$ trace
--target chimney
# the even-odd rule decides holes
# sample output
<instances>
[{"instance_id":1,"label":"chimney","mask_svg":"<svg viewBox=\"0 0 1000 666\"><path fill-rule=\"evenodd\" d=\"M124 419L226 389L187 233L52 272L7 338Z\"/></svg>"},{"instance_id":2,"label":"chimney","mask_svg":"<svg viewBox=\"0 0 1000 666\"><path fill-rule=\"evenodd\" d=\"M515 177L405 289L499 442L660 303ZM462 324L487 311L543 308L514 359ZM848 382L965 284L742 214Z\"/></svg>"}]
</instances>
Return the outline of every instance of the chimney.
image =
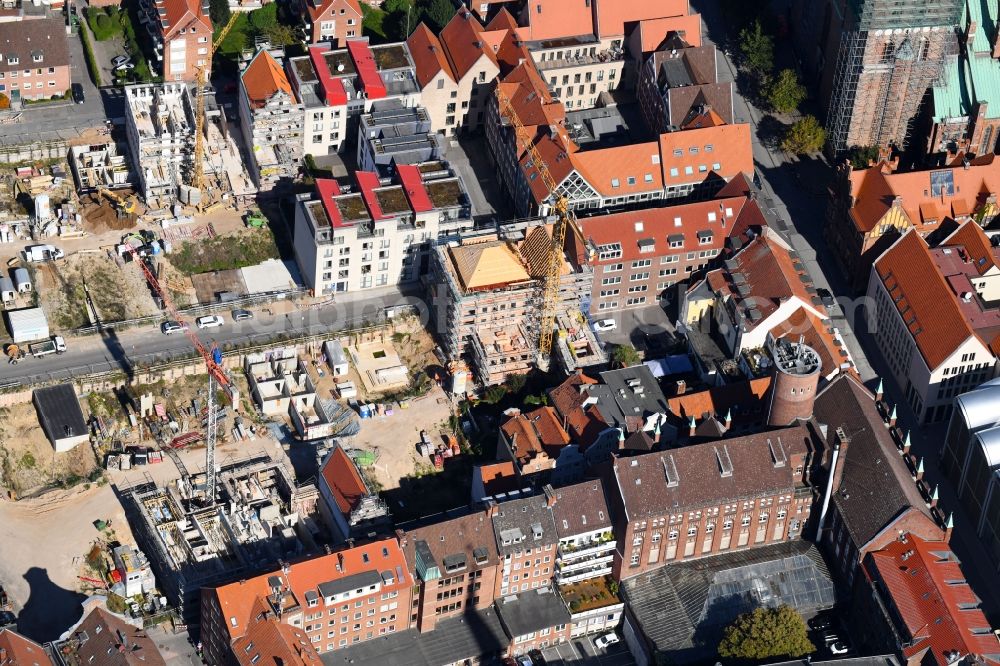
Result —
<instances>
[{"instance_id":1,"label":"chimney","mask_svg":"<svg viewBox=\"0 0 1000 666\"><path fill-rule=\"evenodd\" d=\"M954 523L954 514L950 512L946 522L945 529L945 533L944 538L945 542L949 542L953 531Z\"/></svg>"},{"instance_id":2,"label":"chimney","mask_svg":"<svg viewBox=\"0 0 1000 666\"><path fill-rule=\"evenodd\" d=\"M884 384L882 379L880 379L875 395L875 402L878 403L882 401L884 394Z\"/></svg>"},{"instance_id":3,"label":"chimney","mask_svg":"<svg viewBox=\"0 0 1000 666\"><path fill-rule=\"evenodd\" d=\"M682 379L676 381L675 388L675 395L680 396L686 394L686 381Z\"/></svg>"},{"instance_id":4,"label":"chimney","mask_svg":"<svg viewBox=\"0 0 1000 666\"><path fill-rule=\"evenodd\" d=\"M971 44L974 39L975 35L977 31L977 25L975 21L970 21L965 34L965 41L966 45Z\"/></svg>"},{"instance_id":5,"label":"chimney","mask_svg":"<svg viewBox=\"0 0 1000 666\"><path fill-rule=\"evenodd\" d=\"M694 416L691 416L690 420L689 429L689 437L695 437L696 433L696 420Z\"/></svg>"},{"instance_id":6,"label":"chimney","mask_svg":"<svg viewBox=\"0 0 1000 666\"><path fill-rule=\"evenodd\" d=\"M555 505L557 500L552 485L547 483L543 488L543 492L545 496L546 500L546 505L550 508Z\"/></svg>"}]
</instances>

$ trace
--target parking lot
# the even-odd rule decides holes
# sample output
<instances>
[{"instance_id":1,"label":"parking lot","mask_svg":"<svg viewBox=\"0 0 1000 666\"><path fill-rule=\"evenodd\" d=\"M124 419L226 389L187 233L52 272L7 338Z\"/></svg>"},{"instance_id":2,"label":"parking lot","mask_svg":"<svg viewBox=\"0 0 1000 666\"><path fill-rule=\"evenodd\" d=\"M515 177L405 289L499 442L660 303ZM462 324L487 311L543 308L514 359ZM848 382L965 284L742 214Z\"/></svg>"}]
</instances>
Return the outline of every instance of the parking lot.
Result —
<instances>
[{"instance_id":1,"label":"parking lot","mask_svg":"<svg viewBox=\"0 0 1000 666\"><path fill-rule=\"evenodd\" d=\"M615 345L630 344L644 354L645 358L658 358L674 352L673 348L677 342L675 331L668 315L660 305L655 305L642 308L625 309L590 317L595 321L601 319L614 319L616 329L597 333L599 339L607 345Z\"/></svg>"},{"instance_id":2,"label":"parking lot","mask_svg":"<svg viewBox=\"0 0 1000 666\"><path fill-rule=\"evenodd\" d=\"M611 646L603 651L594 645L596 635L576 638L567 643L551 647L542 651L547 664L556 666L566 664L600 666L635 666L636 663L623 641Z\"/></svg>"}]
</instances>

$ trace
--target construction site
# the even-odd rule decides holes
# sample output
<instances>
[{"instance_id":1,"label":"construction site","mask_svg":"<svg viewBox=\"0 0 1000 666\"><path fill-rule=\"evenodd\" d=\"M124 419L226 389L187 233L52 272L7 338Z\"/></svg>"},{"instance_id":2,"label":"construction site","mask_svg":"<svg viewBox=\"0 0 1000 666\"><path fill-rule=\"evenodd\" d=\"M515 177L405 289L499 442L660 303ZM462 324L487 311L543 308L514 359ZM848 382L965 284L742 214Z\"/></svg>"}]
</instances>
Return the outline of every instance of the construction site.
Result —
<instances>
[{"instance_id":1,"label":"construction site","mask_svg":"<svg viewBox=\"0 0 1000 666\"><path fill-rule=\"evenodd\" d=\"M216 495L211 501L204 496L205 474L196 474L161 487L150 479L122 491L127 514L137 541L150 560L161 586L185 623L197 623L201 588L236 580L250 573L286 560L317 551L323 541L317 505L319 493L314 483L298 486L284 465L263 454L222 466L218 473Z\"/></svg>"}]
</instances>

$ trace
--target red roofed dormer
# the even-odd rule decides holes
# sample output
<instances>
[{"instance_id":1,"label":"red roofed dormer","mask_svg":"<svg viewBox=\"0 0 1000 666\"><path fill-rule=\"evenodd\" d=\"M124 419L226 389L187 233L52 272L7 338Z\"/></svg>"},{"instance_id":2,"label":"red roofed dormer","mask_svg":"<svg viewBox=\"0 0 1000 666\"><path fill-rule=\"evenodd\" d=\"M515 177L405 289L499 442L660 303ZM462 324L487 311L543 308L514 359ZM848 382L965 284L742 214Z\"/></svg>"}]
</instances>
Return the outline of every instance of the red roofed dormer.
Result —
<instances>
[{"instance_id":1,"label":"red roofed dormer","mask_svg":"<svg viewBox=\"0 0 1000 666\"><path fill-rule=\"evenodd\" d=\"M387 90L381 78L372 53L366 40L348 40L347 48L354 63L363 87L369 99L379 99L387 96Z\"/></svg>"},{"instance_id":2,"label":"red roofed dormer","mask_svg":"<svg viewBox=\"0 0 1000 666\"><path fill-rule=\"evenodd\" d=\"M332 75L323 55L326 48L322 46L311 46L309 50L309 55L323 91L327 104L331 106L347 105L347 93L340 79Z\"/></svg>"},{"instance_id":3,"label":"red roofed dormer","mask_svg":"<svg viewBox=\"0 0 1000 666\"><path fill-rule=\"evenodd\" d=\"M411 165L397 165L397 172L400 180L411 206L416 214L433 210L434 206L430 199L425 187L418 167Z\"/></svg>"}]
</instances>

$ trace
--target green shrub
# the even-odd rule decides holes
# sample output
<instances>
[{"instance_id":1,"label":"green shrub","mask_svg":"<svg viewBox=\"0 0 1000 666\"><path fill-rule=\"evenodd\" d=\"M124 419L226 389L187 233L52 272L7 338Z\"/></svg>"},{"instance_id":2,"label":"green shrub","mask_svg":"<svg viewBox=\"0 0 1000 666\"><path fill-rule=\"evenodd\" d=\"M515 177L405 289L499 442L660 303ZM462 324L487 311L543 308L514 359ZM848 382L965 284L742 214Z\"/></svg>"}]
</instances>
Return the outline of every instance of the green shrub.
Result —
<instances>
[{"instance_id":1,"label":"green shrub","mask_svg":"<svg viewBox=\"0 0 1000 666\"><path fill-rule=\"evenodd\" d=\"M94 34L94 38L98 41L106 41L122 35L123 33L123 26L122 17L126 15L121 12L116 8L111 7L103 9L88 8L86 12L87 20L90 27Z\"/></svg>"},{"instance_id":2,"label":"green shrub","mask_svg":"<svg viewBox=\"0 0 1000 666\"><path fill-rule=\"evenodd\" d=\"M89 73L93 82L99 87L102 85L100 71L97 65L94 53L89 38L87 29L81 26L80 34L84 49L85 56Z\"/></svg>"}]
</instances>

